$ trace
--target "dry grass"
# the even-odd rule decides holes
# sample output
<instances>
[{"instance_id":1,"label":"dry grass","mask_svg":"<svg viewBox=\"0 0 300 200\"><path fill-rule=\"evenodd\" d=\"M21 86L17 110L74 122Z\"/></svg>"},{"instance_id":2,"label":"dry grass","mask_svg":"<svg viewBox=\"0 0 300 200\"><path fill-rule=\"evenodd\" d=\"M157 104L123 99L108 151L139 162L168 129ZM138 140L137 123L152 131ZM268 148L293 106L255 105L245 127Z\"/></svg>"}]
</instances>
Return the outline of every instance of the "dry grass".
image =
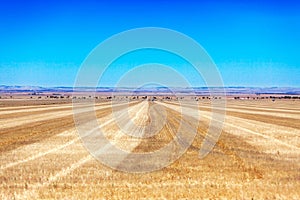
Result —
<instances>
[{"instance_id":1,"label":"dry grass","mask_svg":"<svg viewBox=\"0 0 300 200\"><path fill-rule=\"evenodd\" d=\"M202 160L197 158L210 121L210 102L201 100L199 108L201 115L200 125L197 129L197 135L192 145L182 157L169 166L159 171L148 173L135 174L120 172L103 165L92 157L83 146L74 126L71 104L66 103L53 105L45 103L41 106L36 103L28 105L13 100L0 108L0 199L7 199L181 199L300 199L300 101L280 100L274 102L266 100L228 100L227 114L222 135L212 152ZM158 107L156 102L135 102L130 105L128 115L133 118L133 123L141 127L135 131L145 135L158 127L163 120L162 113L166 114L166 123L157 134L146 139L138 139L124 134L113 118L112 110L108 103L98 103L96 113L101 129L105 131L106 135L115 145L128 151L137 152L150 152L161 148L172 140L182 118L178 103L174 102L164 102L158 105L164 106L164 111ZM188 126L196 127L198 121L191 115L186 117L184 131L189 131ZM82 113L83 117L82 126L87 125L89 121L88 113L83 108ZM121 105L116 109L122 118L127 108ZM128 124L129 129L133 126ZM189 106L193 109L198 108Z\"/></svg>"}]
</instances>

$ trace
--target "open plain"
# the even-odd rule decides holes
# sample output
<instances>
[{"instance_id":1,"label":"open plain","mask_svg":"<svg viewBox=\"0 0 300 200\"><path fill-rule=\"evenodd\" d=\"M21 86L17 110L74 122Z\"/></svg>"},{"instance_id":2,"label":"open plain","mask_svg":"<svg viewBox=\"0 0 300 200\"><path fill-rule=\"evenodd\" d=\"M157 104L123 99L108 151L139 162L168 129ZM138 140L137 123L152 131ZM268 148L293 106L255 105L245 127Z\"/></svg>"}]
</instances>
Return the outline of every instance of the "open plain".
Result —
<instances>
[{"instance_id":1,"label":"open plain","mask_svg":"<svg viewBox=\"0 0 300 200\"><path fill-rule=\"evenodd\" d=\"M7 199L300 199L300 100L286 99L277 99L273 101L269 99L227 99L226 118L223 124L223 131L213 150L204 159L199 159L199 151L211 121L211 104L209 99L199 99L198 106L191 106L192 99L188 98L181 103L176 101L159 99L154 101L146 99L137 99L112 105L110 100L96 102L95 109L97 120L106 137L117 147L130 152L150 152L160 149L174 138L184 115L188 120L184 122L188 126L195 127L197 132L192 144L180 158L170 165L158 171L146 173L128 173L115 170L102 164L93 157L89 153L83 145L75 126L71 100L1 99L0 105L0 199ZM149 124L155 127L161 127L157 134L146 138L137 138L123 133L116 121L117 116L122 120L122 113L127 113L134 124L140 127L139 131L145 135L149 130ZM81 126L89 124L89 113L82 103L80 110L82 117ZM195 119L194 115L180 112L183 107L199 112L199 119ZM191 130L186 127L185 131ZM117 111L118 115L112 113Z\"/></svg>"}]
</instances>

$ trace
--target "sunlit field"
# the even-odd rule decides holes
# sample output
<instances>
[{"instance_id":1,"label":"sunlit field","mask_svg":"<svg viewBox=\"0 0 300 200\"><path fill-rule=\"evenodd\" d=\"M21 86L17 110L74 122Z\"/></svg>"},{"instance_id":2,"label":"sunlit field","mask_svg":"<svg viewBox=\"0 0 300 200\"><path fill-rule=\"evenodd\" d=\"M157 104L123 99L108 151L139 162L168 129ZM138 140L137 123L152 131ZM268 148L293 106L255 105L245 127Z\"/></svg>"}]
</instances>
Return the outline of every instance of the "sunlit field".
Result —
<instances>
[{"instance_id":1,"label":"sunlit field","mask_svg":"<svg viewBox=\"0 0 300 200\"><path fill-rule=\"evenodd\" d=\"M199 152L211 120L211 104L209 99L198 98L199 106L191 106L192 98L186 98L181 105L177 100L159 98L154 101L147 99L132 99L128 103L111 104L110 99L96 101L96 114L99 125L111 142L119 148L132 152L150 152L160 149L175 137L179 124L182 119L181 108L186 107L193 110L199 110L200 116L200 122L189 113L183 113L188 121L184 123L198 129L197 134L192 144L184 154L172 164L161 170L147 173L128 173L114 170L102 164L89 154L83 145L76 129L74 122L71 100L63 99L47 100L32 99L18 100L8 98L0 100L0 199L205 199L252 199L300 199L300 100L286 99L277 99L273 101L269 99L227 99L226 118L221 136L212 151L203 159L199 159ZM111 111L118 112L121 119L123 113L128 113L132 120L146 135L148 130L144 128L155 119L154 126L159 126L162 118L162 111L158 108L163 108L166 115L166 122L158 134L145 139L128 136L122 132L116 122L116 116ZM83 126L89 123L88 114L83 105L81 111L82 116L87 116L86 120L81 121Z\"/></svg>"}]
</instances>

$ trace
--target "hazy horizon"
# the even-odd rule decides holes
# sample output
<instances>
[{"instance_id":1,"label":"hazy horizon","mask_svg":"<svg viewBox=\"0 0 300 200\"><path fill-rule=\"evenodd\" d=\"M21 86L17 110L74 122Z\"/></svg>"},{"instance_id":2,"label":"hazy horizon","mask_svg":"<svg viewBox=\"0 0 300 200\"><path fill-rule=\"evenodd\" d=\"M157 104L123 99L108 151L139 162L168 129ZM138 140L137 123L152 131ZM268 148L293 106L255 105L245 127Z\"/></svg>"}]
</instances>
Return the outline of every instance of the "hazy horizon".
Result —
<instances>
[{"instance_id":1,"label":"hazy horizon","mask_svg":"<svg viewBox=\"0 0 300 200\"><path fill-rule=\"evenodd\" d=\"M273 88L282 88L282 89L286 88L290 88L299 89L300 87L300 86L296 87L282 86L270 86L266 87L254 86L214 86L210 87L206 86L193 86L189 87L173 86L172 87L158 86L157 87L153 86L154 87L143 87L146 88L182 88L180 89L187 88L204 88L202 89L209 88L259 88L264 89L264 88L268 89ZM137 87L125 86L120 86L122 87L114 86L96 86L98 87L86 86L77 87L71 86L60 86L62 85L52 86L34 85L8 85L2 84L0 87L31 87L50 88L126 88L130 89L135 88Z\"/></svg>"}]
</instances>

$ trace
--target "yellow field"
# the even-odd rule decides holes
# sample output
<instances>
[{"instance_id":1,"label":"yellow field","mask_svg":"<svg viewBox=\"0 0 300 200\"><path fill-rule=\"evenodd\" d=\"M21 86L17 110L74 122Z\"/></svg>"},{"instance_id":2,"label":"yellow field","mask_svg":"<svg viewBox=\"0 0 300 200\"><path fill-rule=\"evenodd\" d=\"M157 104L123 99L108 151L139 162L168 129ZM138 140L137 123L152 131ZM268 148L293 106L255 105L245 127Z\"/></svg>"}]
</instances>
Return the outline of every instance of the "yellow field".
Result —
<instances>
[{"instance_id":1,"label":"yellow field","mask_svg":"<svg viewBox=\"0 0 300 200\"><path fill-rule=\"evenodd\" d=\"M208 100L199 101L200 107L191 106L187 100L182 106L195 111L199 109L200 113L200 123L198 128L198 120L190 113L183 113L187 120L182 130L189 132L188 125L197 128L197 134L193 143L183 155L171 165L161 170L147 173L128 173L114 170L102 164L89 154L81 142L75 127L71 103L39 105L13 100L2 100L0 110L0 199L7 199L252 199L300 199L300 100L284 100L227 100L226 117L222 134L212 152L203 159L199 159L199 150L211 121L210 104ZM142 128L136 131L147 135L147 125L152 124L152 128L159 127L165 113L166 121L159 133L146 139L134 138L123 133L114 119L110 102L96 103L96 111L98 121L107 138L118 147L130 152L150 152L160 149L173 139L182 119L180 111L181 107L177 102L163 101L152 102L148 101L137 101L129 103L129 110L125 104L115 105L113 110L119 113L120 119L123 113L128 113L134 123ZM82 126L90 123L89 114L82 105Z\"/></svg>"}]
</instances>

